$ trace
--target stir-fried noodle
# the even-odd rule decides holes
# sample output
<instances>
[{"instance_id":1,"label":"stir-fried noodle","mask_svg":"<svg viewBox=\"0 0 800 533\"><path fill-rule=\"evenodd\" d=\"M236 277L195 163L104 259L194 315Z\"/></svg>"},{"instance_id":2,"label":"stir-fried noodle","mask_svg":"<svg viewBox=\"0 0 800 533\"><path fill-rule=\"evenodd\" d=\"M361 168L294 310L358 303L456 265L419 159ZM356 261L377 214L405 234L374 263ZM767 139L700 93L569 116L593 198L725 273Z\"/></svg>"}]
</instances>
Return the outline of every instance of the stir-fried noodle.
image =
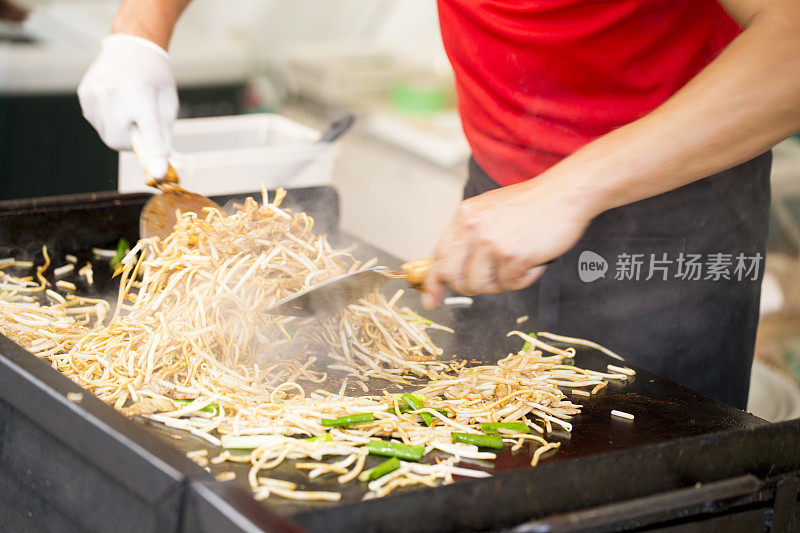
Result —
<instances>
[{"instance_id":1,"label":"stir-fried noodle","mask_svg":"<svg viewBox=\"0 0 800 533\"><path fill-rule=\"evenodd\" d=\"M183 214L169 238L140 240L121 261L119 292L115 304L52 290L43 274L51 266L47 250L34 278L17 278L4 270L20 262L0 261L0 331L128 416L141 415L172 428L188 431L216 446L251 449L250 455L233 455L224 451L210 462L245 461L252 465L248 479L257 500L275 496L298 499L339 500L340 492L299 491L295 484L261 475L289 459L311 479L334 474L342 484L366 477L369 497L379 497L405 485L452 483L454 475L484 477L487 472L455 465L462 459L493 459L497 453L469 442L470 435L485 435L479 423L503 423L494 438L516 450L528 443L536 446L531 464L559 444L547 440L554 427L571 431L570 418L581 410L567 395L589 396L611 380L625 380L632 370L611 365L608 373L582 369L569 363L575 351L546 344L539 337L582 342L545 333L535 336L512 331L526 342L525 348L491 365L469 367L463 362L436 360L441 353L425 331L431 327L447 330L396 304L399 294L389 300L375 292L330 318L310 319L269 315L263 311L275 301L328 278L366 266L312 231L312 217L280 208L284 192L279 190L273 202L248 199L229 217L210 209L202 216ZM450 454L433 465L404 460L383 475L364 470L370 447L378 438L403 443L403 453L422 448ZM414 382L416 408L396 394L367 395L369 381L410 389ZM333 374L342 379L338 392L326 386ZM196 453L190 458L207 466L207 453ZM91 265L85 265L79 274L91 282ZM331 427L325 421L356 417ZM348 387L365 392L360 396L347 394ZM61 282L56 288L75 289Z\"/></svg>"}]
</instances>

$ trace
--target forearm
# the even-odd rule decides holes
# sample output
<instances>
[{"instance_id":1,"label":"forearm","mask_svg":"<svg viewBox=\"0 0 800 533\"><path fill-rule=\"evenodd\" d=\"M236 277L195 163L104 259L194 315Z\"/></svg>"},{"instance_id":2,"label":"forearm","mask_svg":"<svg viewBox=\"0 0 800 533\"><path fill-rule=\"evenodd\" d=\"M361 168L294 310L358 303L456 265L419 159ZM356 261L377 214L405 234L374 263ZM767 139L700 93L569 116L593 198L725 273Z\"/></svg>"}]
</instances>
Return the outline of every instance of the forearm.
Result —
<instances>
[{"instance_id":1,"label":"forearm","mask_svg":"<svg viewBox=\"0 0 800 533\"><path fill-rule=\"evenodd\" d=\"M175 26L180 16L191 0L123 0L112 23L111 33L125 33L145 38L157 44L167 50Z\"/></svg>"},{"instance_id":2,"label":"forearm","mask_svg":"<svg viewBox=\"0 0 800 533\"><path fill-rule=\"evenodd\" d=\"M744 32L728 46L722 54L672 98L645 117L610 133L585 146L531 182L538 182L538 188L549 185L554 189L570 189L570 199L590 210L593 216L608 209L660 194L734 166L759 154L800 129L800 7L785 11L761 12L748 21Z\"/></svg>"}]
</instances>

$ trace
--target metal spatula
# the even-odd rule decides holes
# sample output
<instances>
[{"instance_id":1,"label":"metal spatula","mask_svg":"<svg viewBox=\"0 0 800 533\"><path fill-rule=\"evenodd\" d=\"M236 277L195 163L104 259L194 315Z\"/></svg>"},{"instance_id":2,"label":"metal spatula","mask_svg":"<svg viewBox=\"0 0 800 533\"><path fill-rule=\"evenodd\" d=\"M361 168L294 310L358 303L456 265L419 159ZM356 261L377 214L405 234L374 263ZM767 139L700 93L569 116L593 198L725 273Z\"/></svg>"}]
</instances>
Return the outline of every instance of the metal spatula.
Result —
<instances>
[{"instance_id":1,"label":"metal spatula","mask_svg":"<svg viewBox=\"0 0 800 533\"><path fill-rule=\"evenodd\" d=\"M330 316L348 305L357 301L371 292L378 289L391 279L405 279L412 288L421 289L433 259L427 258L404 263L401 267L401 272L395 272L382 268L362 270L333 277L311 287L298 292L276 302L266 309L267 314L302 317L319 316ZM541 264L548 265L555 261L551 260Z\"/></svg>"},{"instance_id":2,"label":"metal spatula","mask_svg":"<svg viewBox=\"0 0 800 533\"><path fill-rule=\"evenodd\" d=\"M421 259L403 264L399 273L383 269L369 269L336 276L307 289L298 292L276 302L267 309L265 313L278 315L304 317L317 316L330 316L348 305L357 301L371 292L378 289L391 279L405 279L411 287L420 289L433 259Z\"/></svg>"}]
</instances>

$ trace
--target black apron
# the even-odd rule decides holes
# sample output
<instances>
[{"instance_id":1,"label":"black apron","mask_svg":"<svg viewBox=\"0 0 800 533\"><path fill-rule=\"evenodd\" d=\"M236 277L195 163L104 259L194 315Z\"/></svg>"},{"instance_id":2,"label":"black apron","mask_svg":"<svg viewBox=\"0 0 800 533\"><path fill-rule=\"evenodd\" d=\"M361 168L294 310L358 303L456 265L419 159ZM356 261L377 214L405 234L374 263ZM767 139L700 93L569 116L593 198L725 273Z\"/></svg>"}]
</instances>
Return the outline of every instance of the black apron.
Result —
<instances>
[{"instance_id":1,"label":"black apron","mask_svg":"<svg viewBox=\"0 0 800 533\"><path fill-rule=\"evenodd\" d=\"M524 290L476 297L470 314L485 312L499 306L532 318L530 327L593 340L620 354L631 363L707 395L740 408L746 407L758 315L761 281L763 276L770 196L771 151L744 164L661 195L607 211L594 219L579 244L552 264L538 282ZM464 195L468 198L499 187L472 159Z\"/></svg>"}]
</instances>

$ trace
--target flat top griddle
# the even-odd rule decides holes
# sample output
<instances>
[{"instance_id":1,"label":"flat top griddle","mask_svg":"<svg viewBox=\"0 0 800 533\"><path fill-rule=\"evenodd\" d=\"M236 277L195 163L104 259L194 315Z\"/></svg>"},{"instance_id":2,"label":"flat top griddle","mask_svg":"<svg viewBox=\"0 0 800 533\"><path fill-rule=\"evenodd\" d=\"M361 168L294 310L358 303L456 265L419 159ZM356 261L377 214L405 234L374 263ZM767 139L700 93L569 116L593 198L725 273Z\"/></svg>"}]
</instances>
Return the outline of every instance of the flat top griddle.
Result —
<instances>
[{"instance_id":1,"label":"flat top griddle","mask_svg":"<svg viewBox=\"0 0 800 533\"><path fill-rule=\"evenodd\" d=\"M753 472L782 471L798 461L788 450L769 448L775 437L766 437L766 431L780 431L797 441L798 427L771 428L763 420L638 369L636 376L624 382L614 382L591 398L572 397L584 405L583 412L572 419L573 433L555 431L550 438L562 443L558 452L545 454L536 469L529 466L533 446L527 444L515 454L506 447L494 462L461 463L465 466L491 471L495 476L484 480L458 479L454 485L439 488L409 487L380 500L361 501L366 489L362 482L339 485L332 474L310 481L288 461L267 475L296 482L303 489L342 491L342 502L301 502L272 498L262 503L253 502L245 478L250 465L226 463L210 465L211 475L190 465L185 469L195 492L188 505L196 520L208 519L208 507L224 513L239 513L253 523L260 523L259 508L269 510L313 530L346 530L356 527L403 530L483 528L640 494L649 490L663 490L717 479L741 471L746 462ZM147 197L108 195L88 202L46 202L32 210L28 203L0 214L0 257L12 255L36 258L41 242L47 242L58 267L66 253L78 255L80 267L94 245L113 249L119 237L135 240L138 209ZM522 328L536 332L535 320L518 326L505 309L478 306L468 309L440 309L424 315L457 330L455 334L432 332L435 341L447 355L490 363L520 348L521 340L504 336L508 330ZM211 457L220 451L197 437L141 419L124 426L144 442L153 437L182 453L207 447ZM87 288L82 279L64 277L78 285L79 293L115 298L116 286L102 260L94 260L96 286ZM616 361L596 351L579 348L574 364L601 371ZM341 244L355 239L338 231L325 214L338 208L328 200L315 207L323 211L321 229ZM396 268L398 261L363 243L358 253L363 257L378 256L384 264ZM732 455L736 446L761 450L761 459ZM238 474L234 482L213 482L214 474L232 470ZM634 414L634 421L609 416L613 408ZM402 303L418 308L417 294L408 291ZM402 518L424 512L425 523ZM380 392L387 382L370 383L371 392ZM404 285L395 281L386 288L387 294ZM367 468L381 461L370 457ZM313 207L298 205L318 216ZM722 451L724 457L704 456Z\"/></svg>"},{"instance_id":2,"label":"flat top griddle","mask_svg":"<svg viewBox=\"0 0 800 533\"><path fill-rule=\"evenodd\" d=\"M640 369L635 378L623 383L613 383L590 398L573 398L574 402L583 401L583 412L572 419L573 431L555 430L547 438L561 443L559 450L543 454L539 465L556 464L590 456L655 444L670 440L734 429L755 428L766 423L752 415L739 416L724 404L712 404L700 395L695 395ZM343 492L342 502L300 502L278 498L270 498L267 505L280 514L289 516L359 503L366 492L365 484L357 481L341 486L333 473L308 482L307 472L294 469L294 461L288 460L271 471L262 471L260 475L296 482L301 490L322 490ZM487 471L495 475L528 470L535 446L527 444L515 453L507 445L494 461L462 461L459 466ZM206 448L211 458L221 450L196 437L148 421L144 427L151 433L165 439L184 452ZM235 483L248 490L247 477L249 464L224 462L218 465L209 465L212 476L228 470L238 474ZM576 357L576 365L603 371L610 358L581 349ZM623 410L636 416L633 421L610 416L611 409ZM422 485L398 489L397 493L429 490ZM437 457L444 458L447 454L429 453L422 462L433 462ZM365 468L375 466L385 459L370 456ZM475 483L472 479L456 477L456 483ZM371 384L371 391L380 392L382 384ZM183 437L179 440L172 437L177 433ZM361 392L358 388L350 393Z\"/></svg>"}]
</instances>

